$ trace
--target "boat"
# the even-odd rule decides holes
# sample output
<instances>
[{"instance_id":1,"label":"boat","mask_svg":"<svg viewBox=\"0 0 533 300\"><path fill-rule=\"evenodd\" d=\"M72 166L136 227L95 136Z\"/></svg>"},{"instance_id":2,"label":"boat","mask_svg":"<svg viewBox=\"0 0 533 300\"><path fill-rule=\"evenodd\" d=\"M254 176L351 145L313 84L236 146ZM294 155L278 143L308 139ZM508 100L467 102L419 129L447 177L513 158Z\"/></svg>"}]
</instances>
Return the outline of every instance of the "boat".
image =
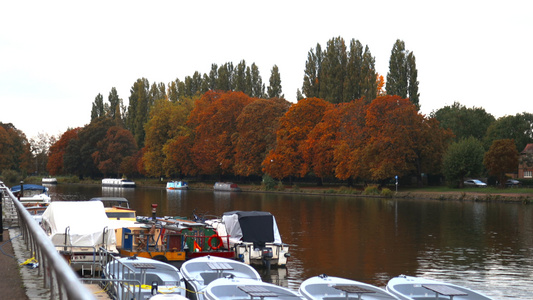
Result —
<instances>
[{"instance_id":1,"label":"boat","mask_svg":"<svg viewBox=\"0 0 533 300\"><path fill-rule=\"evenodd\" d=\"M102 186L107 187L135 187L136 185L134 181L122 178L123 179L111 178L106 178L102 179Z\"/></svg>"},{"instance_id":2,"label":"boat","mask_svg":"<svg viewBox=\"0 0 533 300\"><path fill-rule=\"evenodd\" d=\"M49 189L43 186L34 184L21 184L23 185L18 185L11 187L11 191L15 197L17 197L21 203L25 206L33 206L51 202L51 198L48 193Z\"/></svg>"},{"instance_id":3,"label":"boat","mask_svg":"<svg viewBox=\"0 0 533 300\"><path fill-rule=\"evenodd\" d=\"M237 184L229 182L216 182L214 185L214 190L217 191L228 191L237 192L241 191Z\"/></svg>"},{"instance_id":4,"label":"boat","mask_svg":"<svg viewBox=\"0 0 533 300\"><path fill-rule=\"evenodd\" d=\"M229 276L242 279L245 278L257 281L261 281L261 275L251 266L235 260L212 256L205 256L189 260L183 263L180 269L182 275L186 282L188 292L187 296L192 300L201 300L205 299L204 292L208 284L217 279Z\"/></svg>"},{"instance_id":5,"label":"boat","mask_svg":"<svg viewBox=\"0 0 533 300\"><path fill-rule=\"evenodd\" d=\"M234 251L237 259L245 263L269 268L272 266L285 267L289 256L289 246L282 242L275 218L271 213L260 211L233 211L224 213L221 219L206 220L205 222L213 227L217 232L219 236L229 236L228 241L229 245L224 244L225 247Z\"/></svg>"},{"instance_id":6,"label":"boat","mask_svg":"<svg viewBox=\"0 0 533 300\"><path fill-rule=\"evenodd\" d=\"M47 184L51 185L56 184L58 183L57 179L52 177L44 177L46 178L42 178L42 184Z\"/></svg>"},{"instance_id":7,"label":"boat","mask_svg":"<svg viewBox=\"0 0 533 300\"><path fill-rule=\"evenodd\" d=\"M166 295L181 296L176 299L183 299L186 293L184 284L181 274L177 268L169 264L152 259L134 256L130 257L112 258L110 262L105 265L103 272L103 277L111 282L110 292L112 293L115 299L155 299L155 295Z\"/></svg>"},{"instance_id":8,"label":"boat","mask_svg":"<svg viewBox=\"0 0 533 300\"><path fill-rule=\"evenodd\" d=\"M188 189L188 185L187 182L181 181L169 181L171 182L167 182L166 189L169 190L181 190Z\"/></svg>"},{"instance_id":9,"label":"boat","mask_svg":"<svg viewBox=\"0 0 533 300\"><path fill-rule=\"evenodd\" d=\"M430 299L444 299L467 300L491 300L493 299L480 293L464 287L448 283L419 277L400 275L389 280L385 289L399 298L397 299L407 300Z\"/></svg>"},{"instance_id":10,"label":"boat","mask_svg":"<svg viewBox=\"0 0 533 300\"><path fill-rule=\"evenodd\" d=\"M99 249L102 248L112 255L117 255L115 232L112 229L111 224L105 212L103 204L98 201L56 201L51 203L43 213L41 226L49 237L60 254L64 256L74 270L79 271L83 274L90 271L90 274L101 270Z\"/></svg>"},{"instance_id":11,"label":"boat","mask_svg":"<svg viewBox=\"0 0 533 300\"><path fill-rule=\"evenodd\" d=\"M340 299L359 299L372 300L383 299L381 300L389 299L393 300L398 298L385 290L376 286L353 280L338 277L328 276L324 274L312 277L302 282L299 289L299 293L307 299L311 300Z\"/></svg>"},{"instance_id":12,"label":"boat","mask_svg":"<svg viewBox=\"0 0 533 300\"><path fill-rule=\"evenodd\" d=\"M123 220L136 221L136 211L129 206L129 202L126 198L122 197L96 197L89 200L90 201L99 201L103 203L106 214L111 220Z\"/></svg>"},{"instance_id":13,"label":"boat","mask_svg":"<svg viewBox=\"0 0 533 300\"><path fill-rule=\"evenodd\" d=\"M211 282L206 288L204 293L205 299L212 300L223 300L246 299L264 299L287 300L304 299L300 294L287 288L273 284L251 279L230 276L218 279Z\"/></svg>"}]
</instances>

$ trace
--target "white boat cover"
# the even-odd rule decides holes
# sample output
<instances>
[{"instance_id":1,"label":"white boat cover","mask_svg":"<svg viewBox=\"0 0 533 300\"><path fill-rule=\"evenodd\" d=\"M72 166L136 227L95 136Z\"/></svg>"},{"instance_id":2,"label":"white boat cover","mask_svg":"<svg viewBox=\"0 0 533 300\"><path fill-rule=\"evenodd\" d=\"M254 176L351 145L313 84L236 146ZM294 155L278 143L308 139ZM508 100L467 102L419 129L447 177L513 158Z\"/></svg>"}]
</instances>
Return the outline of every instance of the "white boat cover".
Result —
<instances>
[{"instance_id":1,"label":"white boat cover","mask_svg":"<svg viewBox=\"0 0 533 300\"><path fill-rule=\"evenodd\" d=\"M107 245L116 245L116 237L105 211L103 204L99 201L57 201L51 203L42 215L42 225L49 235L54 245L65 245L65 230L69 227L69 238L66 245L79 246L95 246L103 244L104 229L107 228L106 241Z\"/></svg>"},{"instance_id":2,"label":"white boat cover","mask_svg":"<svg viewBox=\"0 0 533 300\"><path fill-rule=\"evenodd\" d=\"M224 213L222 219L225 224L226 230L229 235L232 242L243 241L241 242L269 243L280 244L282 243L281 238L276 221L274 216L268 212L254 211L233 211Z\"/></svg>"}]
</instances>

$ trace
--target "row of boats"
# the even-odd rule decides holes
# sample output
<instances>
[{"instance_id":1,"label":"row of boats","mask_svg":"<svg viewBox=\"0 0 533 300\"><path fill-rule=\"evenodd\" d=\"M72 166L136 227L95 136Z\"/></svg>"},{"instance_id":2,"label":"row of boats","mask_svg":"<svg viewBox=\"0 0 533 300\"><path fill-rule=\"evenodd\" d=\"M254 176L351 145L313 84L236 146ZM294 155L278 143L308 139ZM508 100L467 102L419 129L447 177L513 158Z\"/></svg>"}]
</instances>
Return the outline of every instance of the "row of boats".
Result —
<instances>
[{"instance_id":1,"label":"row of boats","mask_svg":"<svg viewBox=\"0 0 533 300\"><path fill-rule=\"evenodd\" d=\"M206 219L195 217L191 219L176 217L156 217L157 205L152 205L152 217L138 217L125 198L94 198L88 201L57 201L46 203L38 197L20 197L27 208L40 207L43 214L34 214L35 218L73 269L84 276L100 276L108 291L114 299L264 299L417 299L455 299L482 300L491 298L467 288L437 281L403 275L391 279L385 289L349 279L324 275L316 276L303 281L297 291L262 281L255 267L285 267L290 256L288 245L282 243L275 217L268 212L248 211L238 211L226 212L219 218ZM12 191L17 194L17 188L13 186ZM27 185L23 190L31 190Z\"/></svg>"},{"instance_id":2,"label":"row of boats","mask_svg":"<svg viewBox=\"0 0 533 300\"><path fill-rule=\"evenodd\" d=\"M235 260L218 257L206 256L186 261L179 269L170 265L150 259L137 257L119 258L108 263L105 268L104 278L111 279L116 279L110 289L118 299L181 299L204 300L257 299L287 299L332 300L351 299L380 300L395 299L412 300L451 299L486 300L491 298L467 288L447 283L421 278L402 275L391 279L385 289L362 282L338 277L328 276L324 274L312 277L302 282L297 291L262 281L258 272L251 266Z\"/></svg>"}]
</instances>

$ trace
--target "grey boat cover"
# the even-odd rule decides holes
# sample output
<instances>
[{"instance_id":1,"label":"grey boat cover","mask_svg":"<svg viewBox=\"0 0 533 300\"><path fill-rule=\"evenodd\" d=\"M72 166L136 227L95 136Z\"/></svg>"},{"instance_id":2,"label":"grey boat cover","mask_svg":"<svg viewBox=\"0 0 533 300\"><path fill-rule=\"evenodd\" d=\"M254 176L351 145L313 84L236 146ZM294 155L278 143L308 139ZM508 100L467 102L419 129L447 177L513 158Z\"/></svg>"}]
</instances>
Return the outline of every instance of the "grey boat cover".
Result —
<instances>
[{"instance_id":1,"label":"grey boat cover","mask_svg":"<svg viewBox=\"0 0 533 300\"><path fill-rule=\"evenodd\" d=\"M271 213L259 211L232 211L223 213L222 219L225 224L227 232L231 237L232 240L239 240L243 242L250 242L259 245L263 245L266 243L282 244L281 239L275 218Z\"/></svg>"}]
</instances>

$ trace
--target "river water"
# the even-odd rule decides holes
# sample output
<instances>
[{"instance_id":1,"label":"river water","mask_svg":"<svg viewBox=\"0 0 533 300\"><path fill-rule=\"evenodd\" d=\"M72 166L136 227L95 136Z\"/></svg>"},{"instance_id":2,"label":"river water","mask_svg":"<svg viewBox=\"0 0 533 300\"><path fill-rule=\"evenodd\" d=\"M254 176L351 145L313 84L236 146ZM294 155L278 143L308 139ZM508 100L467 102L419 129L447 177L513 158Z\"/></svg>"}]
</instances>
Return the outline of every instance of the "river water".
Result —
<instances>
[{"instance_id":1,"label":"river water","mask_svg":"<svg viewBox=\"0 0 533 300\"><path fill-rule=\"evenodd\" d=\"M531 288L533 281L533 206L520 204L424 200L362 198L346 196L303 195L260 193L234 193L192 190L184 191L167 191L162 188L142 188L128 189L104 188L94 185L57 185L50 188L52 200L85 200L100 196L117 196L126 197L138 215L151 215L151 203L158 204L158 216L176 216L191 217L193 212L210 215L220 216L223 212L235 210L250 210L269 211L275 216L283 242L290 245L291 257L286 268L262 272L263 279L296 290L304 279L321 274L348 278L384 287L389 279L400 274L426 277L470 287L496 299L533 299Z\"/></svg>"}]
</instances>

